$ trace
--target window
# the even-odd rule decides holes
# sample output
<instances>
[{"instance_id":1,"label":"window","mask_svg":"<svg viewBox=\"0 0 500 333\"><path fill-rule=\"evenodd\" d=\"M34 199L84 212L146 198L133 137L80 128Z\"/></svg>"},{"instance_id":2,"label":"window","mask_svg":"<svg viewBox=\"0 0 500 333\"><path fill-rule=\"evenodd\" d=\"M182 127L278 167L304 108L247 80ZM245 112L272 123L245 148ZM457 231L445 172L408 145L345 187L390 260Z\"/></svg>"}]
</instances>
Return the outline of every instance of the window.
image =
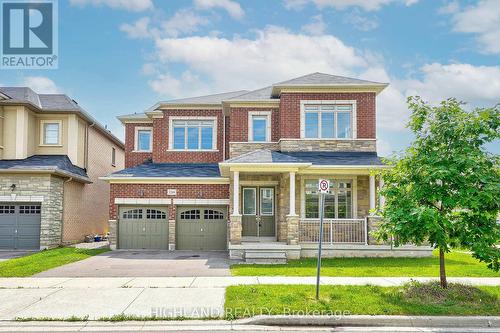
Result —
<instances>
[{"instance_id":1,"label":"window","mask_svg":"<svg viewBox=\"0 0 500 333\"><path fill-rule=\"evenodd\" d=\"M243 191L243 215L256 215L256 189L254 188L244 188Z\"/></svg>"},{"instance_id":2,"label":"window","mask_svg":"<svg viewBox=\"0 0 500 333\"><path fill-rule=\"evenodd\" d=\"M171 138L170 148L176 150L209 150L216 149L215 138L215 120L173 120L171 128L172 135Z\"/></svg>"},{"instance_id":3,"label":"window","mask_svg":"<svg viewBox=\"0 0 500 333\"><path fill-rule=\"evenodd\" d=\"M261 188L261 192L260 211L261 215L271 216L274 215L274 189L272 188Z\"/></svg>"},{"instance_id":4,"label":"window","mask_svg":"<svg viewBox=\"0 0 500 333\"><path fill-rule=\"evenodd\" d=\"M112 148L112 155L111 157L112 161L111 165L112 163L112 166L116 166L116 150L113 146Z\"/></svg>"},{"instance_id":5,"label":"window","mask_svg":"<svg viewBox=\"0 0 500 333\"><path fill-rule=\"evenodd\" d=\"M41 144L46 145L60 145L61 143L61 122L59 121L42 121L41 124L42 131L41 132Z\"/></svg>"},{"instance_id":6,"label":"window","mask_svg":"<svg viewBox=\"0 0 500 333\"><path fill-rule=\"evenodd\" d=\"M248 121L248 142L267 142L271 141L271 111L257 111L253 112L249 112Z\"/></svg>"},{"instance_id":7,"label":"window","mask_svg":"<svg viewBox=\"0 0 500 333\"><path fill-rule=\"evenodd\" d=\"M135 150L141 152L150 152L152 147L152 133L151 129L147 128L139 127L137 128L136 129L136 136L135 140L136 142L135 146Z\"/></svg>"},{"instance_id":8,"label":"window","mask_svg":"<svg viewBox=\"0 0 500 333\"><path fill-rule=\"evenodd\" d=\"M20 206L19 207L19 214L40 214L41 212L41 206L39 205L22 205Z\"/></svg>"},{"instance_id":9,"label":"window","mask_svg":"<svg viewBox=\"0 0 500 333\"><path fill-rule=\"evenodd\" d=\"M162 211L154 209L146 209L146 218L149 219L166 219L166 213Z\"/></svg>"},{"instance_id":10,"label":"window","mask_svg":"<svg viewBox=\"0 0 500 333\"><path fill-rule=\"evenodd\" d=\"M197 209L195 210L191 210L185 211L180 214L180 218L183 220L199 220L201 215L200 212L201 211Z\"/></svg>"},{"instance_id":11,"label":"window","mask_svg":"<svg viewBox=\"0 0 500 333\"><path fill-rule=\"evenodd\" d=\"M303 138L330 139L338 139L353 138L352 123L354 108L353 104L305 104L303 107Z\"/></svg>"},{"instance_id":12,"label":"window","mask_svg":"<svg viewBox=\"0 0 500 333\"><path fill-rule=\"evenodd\" d=\"M122 217L124 219L142 219L143 215L143 210L141 209L133 209L123 212Z\"/></svg>"},{"instance_id":13,"label":"window","mask_svg":"<svg viewBox=\"0 0 500 333\"><path fill-rule=\"evenodd\" d=\"M349 180L330 180L330 191L325 198L325 218L334 219L332 218L345 219L352 218L352 182ZM305 218L319 218L319 201L318 180L306 180L305 185Z\"/></svg>"},{"instance_id":14,"label":"window","mask_svg":"<svg viewBox=\"0 0 500 333\"><path fill-rule=\"evenodd\" d=\"M204 219L207 220L219 220L224 219L224 216L222 212L215 210L209 209L205 209L204 212Z\"/></svg>"},{"instance_id":15,"label":"window","mask_svg":"<svg viewBox=\"0 0 500 333\"><path fill-rule=\"evenodd\" d=\"M9 205L0 205L0 214L14 214L15 212L15 206Z\"/></svg>"}]
</instances>

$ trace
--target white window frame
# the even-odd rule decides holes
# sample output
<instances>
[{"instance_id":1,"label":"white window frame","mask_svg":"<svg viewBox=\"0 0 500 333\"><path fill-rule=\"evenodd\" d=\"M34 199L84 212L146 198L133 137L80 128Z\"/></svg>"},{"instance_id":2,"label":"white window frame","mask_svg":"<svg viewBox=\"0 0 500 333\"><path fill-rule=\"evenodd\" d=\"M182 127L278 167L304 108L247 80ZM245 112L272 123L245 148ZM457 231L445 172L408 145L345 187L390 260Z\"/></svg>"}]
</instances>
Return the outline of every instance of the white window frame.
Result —
<instances>
[{"instance_id":1,"label":"white window frame","mask_svg":"<svg viewBox=\"0 0 500 333\"><path fill-rule=\"evenodd\" d=\"M358 177L355 175L352 176L348 175L325 175L321 176L311 175L302 175L300 185L301 186L300 191L300 215L301 219L306 220L318 220L313 218L305 218L305 186L306 180L332 179L338 181L346 180L351 181L352 209L352 219L358 219L358 192L357 185ZM336 211L338 208L336 205Z\"/></svg>"},{"instance_id":2,"label":"white window frame","mask_svg":"<svg viewBox=\"0 0 500 333\"><path fill-rule=\"evenodd\" d=\"M153 131L152 127L143 127L137 126L139 127L135 127L134 147L134 152L152 152L153 136ZM149 131L150 133L150 143L149 145L150 149L148 150L140 150L139 147L138 137L139 131Z\"/></svg>"},{"instance_id":3,"label":"white window frame","mask_svg":"<svg viewBox=\"0 0 500 333\"><path fill-rule=\"evenodd\" d=\"M265 143L271 142L271 135L272 123L271 125L272 117L272 111L250 111L252 112L248 112L248 142L267 142ZM266 117L266 140L264 141L254 141L253 138L253 116Z\"/></svg>"},{"instance_id":4,"label":"white window frame","mask_svg":"<svg viewBox=\"0 0 500 333\"><path fill-rule=\"evenodd\" d=\"M254 187L244 187L241 192L242 192L242 215L249 216L256 216L257 214L257 194L256 190L258 190ZM245 191L247 191L249 190L254 192L254 211L252 215L252 213L248 214L245 213Z\"/></svg>"},{"instance_id":5,"label":"white window frame","mask_svg":"<svg viewBox=\"0 0 500 333\"><path fill-rule=\"evenodd\" d=\"M214 151L218 151L217 146L217 133L218 121L217 117L209 117L201 116L197 117L181 116L169 116L169 137L168 150L173 151L180 151L199 152ZM192 121L206 121L210 120L213 121L212 136L212 149L174 149L173 123L173 122L177 120ZM200 138L201 141L201 135Z\"/></svg>"},{"instance_id":6,"label":"white window frame","mask_svg":"<svg viewBox=\"0 0 500 333\"><path fill-rule=\"evenodd\" d=\"M40 120L40 141L39 145L42 146L62 146L62 130L63 132L62 120ZM58 126L58 142L53 144L47 143L45 143L45 125L47 124L57 124Z\"/></svg>"},{"instance_id":7,"label":"white window frame","mask_svg":"<svg viewBox=\"0 0 500 333\"><path fill-rule=\"evenodd\" d=\"M301 139L310 140L346 140L357 139L357 100L300 100L300 135ZM351 117L351 127L352 137L348 138L306 138L305 133L305 107L308 105L338 105L340 104L346 104L352 106ZM319 116L318 131L321 131L320 122L321 124L321 116ZM339 125L335 122L336 127ZM335 115L335 121L336 121L337 117ZM322 113L318 111L318 114ZM336 113L337 111L333 111ZM334 134L337 135L337 133Z\"/></svg>"},{"instance_id":8,"label":"white window frame","mask_svg":"<svg viewBox=\"0 0 500 333\"><path fill-rule=\"evenodd\" d=\"M274 210L275 194L274 187L260 187L259 199L260 203L259 207L260 209L260 215L263 216L274 216ZM272 202L271 200L272 206L271 213L264 213L262 207L262 200L263 196L262 194L263 190L271 190L272 194Z\"/></svg>"}]
</instances>

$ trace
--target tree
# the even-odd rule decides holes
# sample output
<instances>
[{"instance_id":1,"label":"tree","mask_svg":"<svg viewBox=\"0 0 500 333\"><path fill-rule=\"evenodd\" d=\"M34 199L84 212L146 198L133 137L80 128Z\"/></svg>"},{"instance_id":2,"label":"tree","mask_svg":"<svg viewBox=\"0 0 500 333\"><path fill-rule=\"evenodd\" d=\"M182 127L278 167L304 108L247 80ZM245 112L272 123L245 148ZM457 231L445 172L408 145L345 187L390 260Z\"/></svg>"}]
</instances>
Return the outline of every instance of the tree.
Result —
<instances>
[{"instance_id":1,"label":"tree","mask_svg":"<svg viewBox=\"0 0 500 333\"><path fill-rule=\"evenodd\" d=\"M386 242L394 236L394 246L410 243L418 245L427 243L439 250L440 270L440 283L443 288L447 287L445 268L445 254L452 248L458 246L469 249L474 257L483 262L491 269L498 271L500 267L500 250L496 245L500 239L500 227L496 222L500 205L500 182L499 155L488 153L483 146L500 138L500 104L495 107L466 111L462 108L464 104L452 98L442 101L438 106L432 106L418 97L410 97L407 102L412 113L408 126L416 137L411 145L400 156L387 160L391 167L381 173L386 185L380 192L385 198L385 203L379 213L383 217L375 236Z\"/></svg>"}]
</instances>

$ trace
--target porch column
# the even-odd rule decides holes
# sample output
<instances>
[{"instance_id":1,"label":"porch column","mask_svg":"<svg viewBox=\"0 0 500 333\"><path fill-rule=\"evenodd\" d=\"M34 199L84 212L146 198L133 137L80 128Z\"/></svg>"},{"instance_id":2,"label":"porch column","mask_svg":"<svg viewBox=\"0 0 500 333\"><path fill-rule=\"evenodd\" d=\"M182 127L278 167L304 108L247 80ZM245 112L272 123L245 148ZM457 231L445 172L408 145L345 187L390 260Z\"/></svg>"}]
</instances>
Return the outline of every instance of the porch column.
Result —
<instances>
[{"instance_id":1,"label":"porch column","mask_svg":"<svg viewBox=\"0 0 500 333\"><path fill-rule=\"evenodd\" d=\"M289 214L290 216L294 216L296 215L295 204L295 172L290 172L289 175L290 181L290 185L289 192L290 190L289 197Z\"/></svg>"},{"instance_id":2,"label":"porch column","mask_svg":"<svg viewBox=\"0 0 500 333\"><path fill-rule=\"evenodd\" d=\"M375 181L375 177L374 175L370 175L369 178L369 206L370 210L375 209L376 202Z\"/></svg>"},{"instance_id":3,"label":"porch column","mask_svg":"<svg viewBox=\"0 0 500 333\"><path fill-rule=\"evenodd\" d=\"M233 215L237 216L240 215L239 212L239 171L234 171L233 188Z\"/></svg>"},{"instance_id":4,"label":"porch column","mask_svg":"<svg viewBox=\"0 0 500 333\"><path fill-rule=\"evenodd\" d=\"M379 196L379 205L380 209L384 207L385 201L385 200L384 196L380 195ZM383 180L382 176L380 176L379 181L379 191L383 188L384 184L384 180Z\"/></svg>"}]
</instances>

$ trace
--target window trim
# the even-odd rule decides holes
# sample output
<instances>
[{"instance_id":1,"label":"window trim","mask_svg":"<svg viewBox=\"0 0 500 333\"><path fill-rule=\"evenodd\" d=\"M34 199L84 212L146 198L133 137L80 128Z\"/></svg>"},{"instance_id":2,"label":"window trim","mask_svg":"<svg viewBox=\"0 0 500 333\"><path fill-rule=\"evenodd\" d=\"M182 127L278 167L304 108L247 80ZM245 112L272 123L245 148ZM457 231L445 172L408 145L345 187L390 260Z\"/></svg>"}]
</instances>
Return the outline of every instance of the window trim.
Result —
<instances>
[{"instance_id":1,"label":"window trim","mask_svg":"<svg viewBox=\"0 0 500 333\"><path fill-rule=\"evenodd\" d=\"M214 152L218 151L217 147L217 138L218 116L169 116L169 128L168 147L168 151L181 152ZM206 121L210 120L213 121L212 136L212 149L175 149L173 139L173 122L177 120L192 121Z\"/></svg>"},{"instance_id":2,"label":"window trim","mask_svg":"<svg viewBox=\"0 0 500 333\"><path fill-rule=\"evenodd\" d=\"M152 152L153 136L153 128L151 127L140 126L136 126L134 132L135 130L134 141L134 151L132 152ZM150 133L150 149L148 150L140 150L139 148L139 144L138 139L139 131L149 131Z\"/></svg>"},{"instance_id":3,"label":"window trim","mask_svg":"<svg viewBox=\"0 0 500 333\"><path fill-rule=\"evenodd\" d=\"M63 132L62 120L53 120L43 119L41 120L40 121L40 137L39 146L52 147L58 147L62 146L62 130ZM45 142L45 125L47 124L57 124L58 126L58 142L54 144L46 143Z\"/></svg>"},{"instance_id":4,"label":"window trim","mask_svg":"<svg viewBox=\"0 0 500 333\"><path fill-rule=\"evenodd\" d=\"M300 138L307 140L350 140L357 139L357 100L300 100ZM305 106L310 104L321 105L331 105L348 104L352 106L351 126L352 136L349 138L306 138L305 133ZM334 124L337 126L337 123Z\"/></svg>"},{"instance_id":5,"label":"window trim","mask_svg":"<svg viewBox=\"0 0 500 333\"><path fill-rule=\"evenodd\" d=\"M272 116L272 111L252 111L248 112L248 142L264 143L268 143L271 142ZM253 117L256 116L266 117L266 140L264 141L254 141L253 138Z\"/></svg>"}]
</instances>

